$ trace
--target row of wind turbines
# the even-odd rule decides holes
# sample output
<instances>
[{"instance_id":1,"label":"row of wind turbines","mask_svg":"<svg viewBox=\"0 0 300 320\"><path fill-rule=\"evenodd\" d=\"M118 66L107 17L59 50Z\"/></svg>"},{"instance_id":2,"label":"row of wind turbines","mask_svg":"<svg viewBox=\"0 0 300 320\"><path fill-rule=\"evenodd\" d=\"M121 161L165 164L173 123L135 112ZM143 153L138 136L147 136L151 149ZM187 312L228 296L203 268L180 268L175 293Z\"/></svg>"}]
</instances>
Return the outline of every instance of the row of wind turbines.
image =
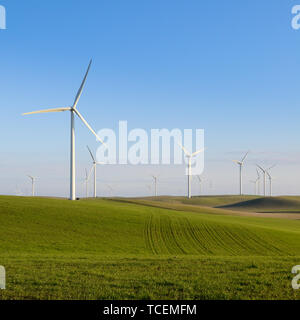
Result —
<instances>
[{"instance_id":1,"label":"row of wind turbines","mask_svg":"<svg viewBox=\"0 0 300 320\"><path fill-rule=\"evenodd\" d=\"M263 174L263 195L267 197L267 176L269 180L269 194L271 197L273 192L272 187L272 182L273 178L270 173L270 170L276 166L274 165L268 168L264 168L258 164L256 165L257 169L256 168L257 175L257 179L255 180L249 181L255 185L255 195L260 195L260 184L261 176L259 172L259 169ZM246 159L249 154L249 150L242 159L241 161L236 160L232 160L239 166L239 194L243 196L243 170L244 164Z\"/></svg>"},{"instance_id":2,"label":"row of wind turbines","mask_svg":"<svg viewBox=\"0 0 300 320\"><path fill-rule=\"evenodd\" d=\"M91 67L92 61L91 59L86 72L85 75L73 102L72 106L62 107L52 109L48 109L26 113L22 115L26 115L63 112L70 111L70 200L76 200L76 176L75 153L75 116L77 116L96 138L101 144L106 145L84 118L78 110L77 107L79 101ZM193 153L189 152L184 146L179 143L180 146L188 160L187 193L188 198L192 198L192 159L204 151L204 148ZM89 173L86 169L85 176L86 197L88 194L88 184L91 174L94 173L94 197L97 197L97 166L104 164L96 161L96 158L91 151L89 147L87 147L91 157L93 165ZM266 169L258 165L256 166L263 172L264 178L264 196L266 196L266 180L268 175L270 182L270 195L272 195L272 178L269 171L273 167ZM249 153L248 151L241 161L234 160L234 162L238 164L240 168L240 176L239 180L240 186L240 195L243 195L243 168L245 160ZM260 176L257 169L258 178L252 183L255 183L255 194L259 193L258 191L260 180ZM28 176L32 182L32 195L35 196L35 184L36 178L32 176ZM155 196L157 196L157 188L158 176L152 176L154 182ZM200 184L202 178L198 177Z\"/></svg>"}]
</instances>

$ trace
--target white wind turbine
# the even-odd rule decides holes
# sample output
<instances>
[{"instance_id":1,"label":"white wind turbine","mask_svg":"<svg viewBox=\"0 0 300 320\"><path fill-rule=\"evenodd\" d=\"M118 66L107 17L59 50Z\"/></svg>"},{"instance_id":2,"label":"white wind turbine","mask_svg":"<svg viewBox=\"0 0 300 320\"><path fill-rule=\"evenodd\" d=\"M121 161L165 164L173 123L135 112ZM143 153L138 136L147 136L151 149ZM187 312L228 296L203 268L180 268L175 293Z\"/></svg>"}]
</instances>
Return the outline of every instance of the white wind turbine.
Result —
<instances>
[{"instance_id":1,"label":"white wind turbine","mask_svg":"<svg viewBox=\"0 0 300 320\"><path fill-rule=\"evenodd\" d=\"M152 175L152 177L154 181L154 188L155 192L154 190L155 197L157 197L157 193L158 195L157 190L157 184L159 176Z\"/></svg>"},{"instance_id":2,"label":"white wind turbine","mask_svg":"<svg viewBox=\"0 0 300 320\"><path fill-rule=\"evenodd\" d=\"M202 185L203 181L199 175L198 174L197 178L199 182L199 187L200 195L202 195Z\"/></svg>"},{"instance_id":3,"label":"white wind turbine","mask_svg":"<svg viewBox=\"0 0 300 320\"><path fill-rule=\"evenodd\" d=\"M257 175L257 183L258 181L257 186L258 187L257 190L258 191L257 194L260 195L260 179L261 177L259 173L258 169L256 169Z\"/></svg>"},{"instance_id":4,"label":"white wind turbine","mask_svg":"<svg viewBox=\"0 0 300 320\"><path fill-rule=\"evenodd\" d=\"M255 190L254 194L257 195L257 188L259 179L254 180L256 181L251 180L253 181L249 181L254 184Z\"/></svg>"},{"instance_id":5,"label":"white wind turbine","mask_svg":"<svg viewBox=\"0 0 300 320\"><path fill-rule=\"evenodd\" d=\"M94 198L97 198L97 165L102 165L105 163L101 162L97 162L95 159L95 158L92 153L89 147L87 145L87 148L91 156L93 163L93 164L90 174L91 174L93 170L94 172ZM90 175L89 176L90 178Z\"/></svg>"},{"instance_id":6,"label":"white wind turbine","mask_svg":"<svg viewBox=\"0 0 300 320\"><path fill-rule=\"evenodd\" d=\"M235 160L232 161L239 165L240 169L240 195L244 194L243 193L242 175L242 171L244 163L245 160L249 153L249 150L242 159L241 161Z\"/></svg>"},{"instance_id":7,"label":"white wind turbine","mask_svg":"<svg viewBox=\"0 0 300 320\"><path fill-rule=\"evenodd\" d=\"M29 175L27 176L31 179L32 183L32 197L36 196L35 195L35 187L36 177L34 177Z\"/></svg>"},{"instance_id":8,"label":"white wind turbine","mask_svg":"<svg viewBox=\"0 0 300 320\"><path fill-rule=\"evenodd\" d=\"M111 199L113 196L114 189L110 186L110 185L106 185L107 189L108 188L110 195Z\"/></svg>"},{"instance_id":9,"label":"white wind turbine","mask_svg":"<svg viewBox=\"0 0 300 320\"><path fill-rule=\"evenodd\" d=\"M81 85L75 98L73 105L70 107L66 107L36 111L28 113L22 115L27 115L43 113L62 112L66 111L70 111L71 117L71 132L70 155L70 200L76 200L76 182L75 175L76 177L75 164L75 113L94 135L95 135L96 139L105 145L102 140L91 127L76 108L82 93L91 65L92 59L89 64L88 68Z\"/></svg>"},{"instance_id":10,"label":"white wind turbine","mask_svg":"<svg viewBox=\"0 0 300 320\"><path fill-rule=\"evenodd\" d=\"M257 165L258 168L263 172L264 176L264 185L263 183L264 192L263 193L265 197L266 195L266 169L262 168L261 166Z\"/></svg>"},{"instance_id":11,"label":"white wind turbine","mask_svg":"<svg viewBox=\"0 0 300 320\"><path fill-rule=\"evenodd\" d=\"M199 150L193 153L188 152L186 148L182 145L179 143L178 143L181 148L184 152L186 156L188 159L188 198L191 198L191 186L192 168L192 159L199 154L205 151L204 150L204 149Z\"/></svg>"},{"instance_id":12,"label":"white wind turbine","mask_svg":"<svg viewBox=\"0 0 300 320\"><path fill-rule=\"evenodd\" d=\"M23 196L23 193L17 184L16 186L16 196Z\"/></svg>"},{"instance_id":13,"label":"white wind turbine","mask_svg":"<svg viewBox=\"0 0 300 320\"><path fill-rule=\"evenodd\" d=\"M86 198L88 198L88 185L90 174L89 175L87 169L85 169L85 177L84 182L85 188Z\"/></svg>"},{"instance_id":14,"label":"white wind turbine","mask_svg":"<svg viewBox=\"0 0 300 320\"><path fill-rule=\"evenodd\" d=\"M274 164L273 166L266 170L266 172L268 176L269 180L270 192L270 196L272 197L273 190L272 189L272 183L273 177L270 175L269 170L270 170L274 167L276 166Z\"/></svg>"},{"instance_id":15,"label":"white wind turbine","mask_svg":"<svg viewBox=\"0 0 300 320\"><path fill-rule=\"evenodd\" d=\"M152 189L151 185L146 185L146 187L149 191L151 195L152 193Z\"/></svg>"}]
</instances>

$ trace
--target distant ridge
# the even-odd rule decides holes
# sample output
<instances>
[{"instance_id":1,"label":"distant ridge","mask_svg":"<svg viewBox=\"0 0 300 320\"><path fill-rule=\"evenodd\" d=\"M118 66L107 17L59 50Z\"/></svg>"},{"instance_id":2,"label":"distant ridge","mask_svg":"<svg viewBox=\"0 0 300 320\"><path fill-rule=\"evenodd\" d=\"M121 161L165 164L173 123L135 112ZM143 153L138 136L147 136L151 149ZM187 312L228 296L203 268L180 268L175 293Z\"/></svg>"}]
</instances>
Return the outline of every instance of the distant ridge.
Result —
<instances>
[{"instance_id":1,"label":"distant ridge","mask_svg":"<svg viewBox=\"0 0 300 320\"><path fill-rule=\"evenodd\" d=\"M268 197L264 198L258 198L250 200L240 202L233 204L225 205L221 206L217 206L217 208L237 209L240 210L244 209L247 210L264 210L262 211L271 210L275 211L280 210L299 210L300 212L300 200L292 197Z\"/></svg>"}]
</instances>

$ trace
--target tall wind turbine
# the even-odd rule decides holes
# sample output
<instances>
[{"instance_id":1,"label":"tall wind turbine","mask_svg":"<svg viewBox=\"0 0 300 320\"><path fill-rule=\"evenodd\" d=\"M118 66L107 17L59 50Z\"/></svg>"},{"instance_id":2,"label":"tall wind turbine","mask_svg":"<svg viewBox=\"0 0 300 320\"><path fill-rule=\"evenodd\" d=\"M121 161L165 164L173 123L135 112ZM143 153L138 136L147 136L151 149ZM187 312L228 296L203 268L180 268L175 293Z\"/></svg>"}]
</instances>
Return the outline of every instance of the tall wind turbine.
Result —
<instances>
[{"instance_id":1,"label":"tall wind turbine","mask_svg":"<svg viewBox=\"0 0 300 320\"><path fill-rule=\"evenodd\" d=\"M97 198L97 165L105 164L102 162L97 162L95 159L95 158L92 153L89 147L87 145L87 148L91 156L93 162L93 166L91 172L94 171L94 198Z\"/></svg>"},{"instance_id":2,"label":"tall wind turbine","mask_svg":"<svg viewBox=\"0 0 300 320\"><path fill-rule=\"evenodd\" d=\"M22 115L27 115L43 113L61 112L70 111L71 117L71 132L70 155L70 200L76 200L76 183L75 174L76 176L75 167L75 113L94 135L95 135L96 139L105 145L102 140L91 127L76 108L80 98L87 78L92 62L91 60L81 85L75 98L73 105L70 107L66 107L36 111L28 113Z\"/></svg>"},{"instance_id":3,"label":"tall wind turbine","mask_svg":"<svg viewBox=\"0 0 300 320\"><path fill-rule=\"evenodd\" d=\"M155 192L154 193L156 198L157 196L157 186L158 178L159 176L152 175L152 177L154 181L154 188Z\"/></svg>"},{"instance_id":4,"label":"tall wind turbine","mask_svg":"<svg viewBox=\"0 0 300 320\"><path fill-rule=\"evenodd\" d=\"M242 177L242 171L244 163L245 160L249 153L249 150L242 159L241 161L235 160L232 161L239 165L240 169L240 195L244 194L243 193Z\"/></svg>"},{"instance_id":5,"label":"tall wind turbine","mask_svg":"<svg viewBox=\"0 0 300 320\"><path fill-rule=\"evenodd\" d=\"M32 182L32 197L36 196L35 195L35 184L36 178L32 176L28 175L29 179L30 178Z\"/></svg>"},{"instance_id":6,"label":"tall wind turbine","mask_svg":"<svg viewBox=\"0 0 300 320\"><path fill-rule=\"evenodd\" d=\"M186 148L184 146L179 143L178 143L181 148L184 152L186 156L188 159L188 197L190 200L191 196L191 186L192 168L192 159L199 154L205 151L204 150L204 149L199 150L193 153L188 152Z\"/></svg>"}]
</instances>

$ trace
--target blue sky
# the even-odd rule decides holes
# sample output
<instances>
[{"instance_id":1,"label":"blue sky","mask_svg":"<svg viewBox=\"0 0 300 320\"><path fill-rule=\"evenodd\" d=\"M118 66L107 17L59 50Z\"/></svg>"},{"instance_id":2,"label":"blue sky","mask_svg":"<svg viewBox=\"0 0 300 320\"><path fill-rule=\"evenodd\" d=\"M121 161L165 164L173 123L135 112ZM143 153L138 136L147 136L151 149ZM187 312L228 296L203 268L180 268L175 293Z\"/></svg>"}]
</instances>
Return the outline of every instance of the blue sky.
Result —
<instances>
[{"instance_id":1,"label":"blue sky","mask_svg":"<svg viewBox=\"0 0 300 320\"><path fill-rule=\"evenodd\" d=\"M245 191L251 192L253 188L247 181L255 179L255 162L265 165L276 163L274 192L278 194L296 194L300 190L299 175L300 155L299 149L300 83L298 75L300 64L300 32L291 29L292 7L300 2L283 0L260 0L244 1L232 0L204 1L150 0L108 1L96 0L76 1L0 0L7 10L7 30L0 30L0 71L1 115L0 194L13 194L20 188L25 195L30 189L27 173L39 176L38 194L68 196L69 136L69 117L65 114L44 115L27 118L21 117L21 113L38 109L71 105L90 58L93 58L93 65L83 94L78 107L96 130L103 128L116 128L119 120L127 120L130 128L180 128L205 128L206 159L204 176L206 183L206 193L237 193L237 169L231 160L242 156L243 151L251 150L245 173ZM99 169L99 194L105 194L107 184L111 184L119 195L147 194L146 184L152 184L149 176L153 171L161 174L161 193L179 194L185 192L184 168L118 167ZM94 138L81 124L76 122L78 193L82 192L81 182L84 168L90 166L86 143L96 150L97 144Z\"/></svg>"}]
</instances>

